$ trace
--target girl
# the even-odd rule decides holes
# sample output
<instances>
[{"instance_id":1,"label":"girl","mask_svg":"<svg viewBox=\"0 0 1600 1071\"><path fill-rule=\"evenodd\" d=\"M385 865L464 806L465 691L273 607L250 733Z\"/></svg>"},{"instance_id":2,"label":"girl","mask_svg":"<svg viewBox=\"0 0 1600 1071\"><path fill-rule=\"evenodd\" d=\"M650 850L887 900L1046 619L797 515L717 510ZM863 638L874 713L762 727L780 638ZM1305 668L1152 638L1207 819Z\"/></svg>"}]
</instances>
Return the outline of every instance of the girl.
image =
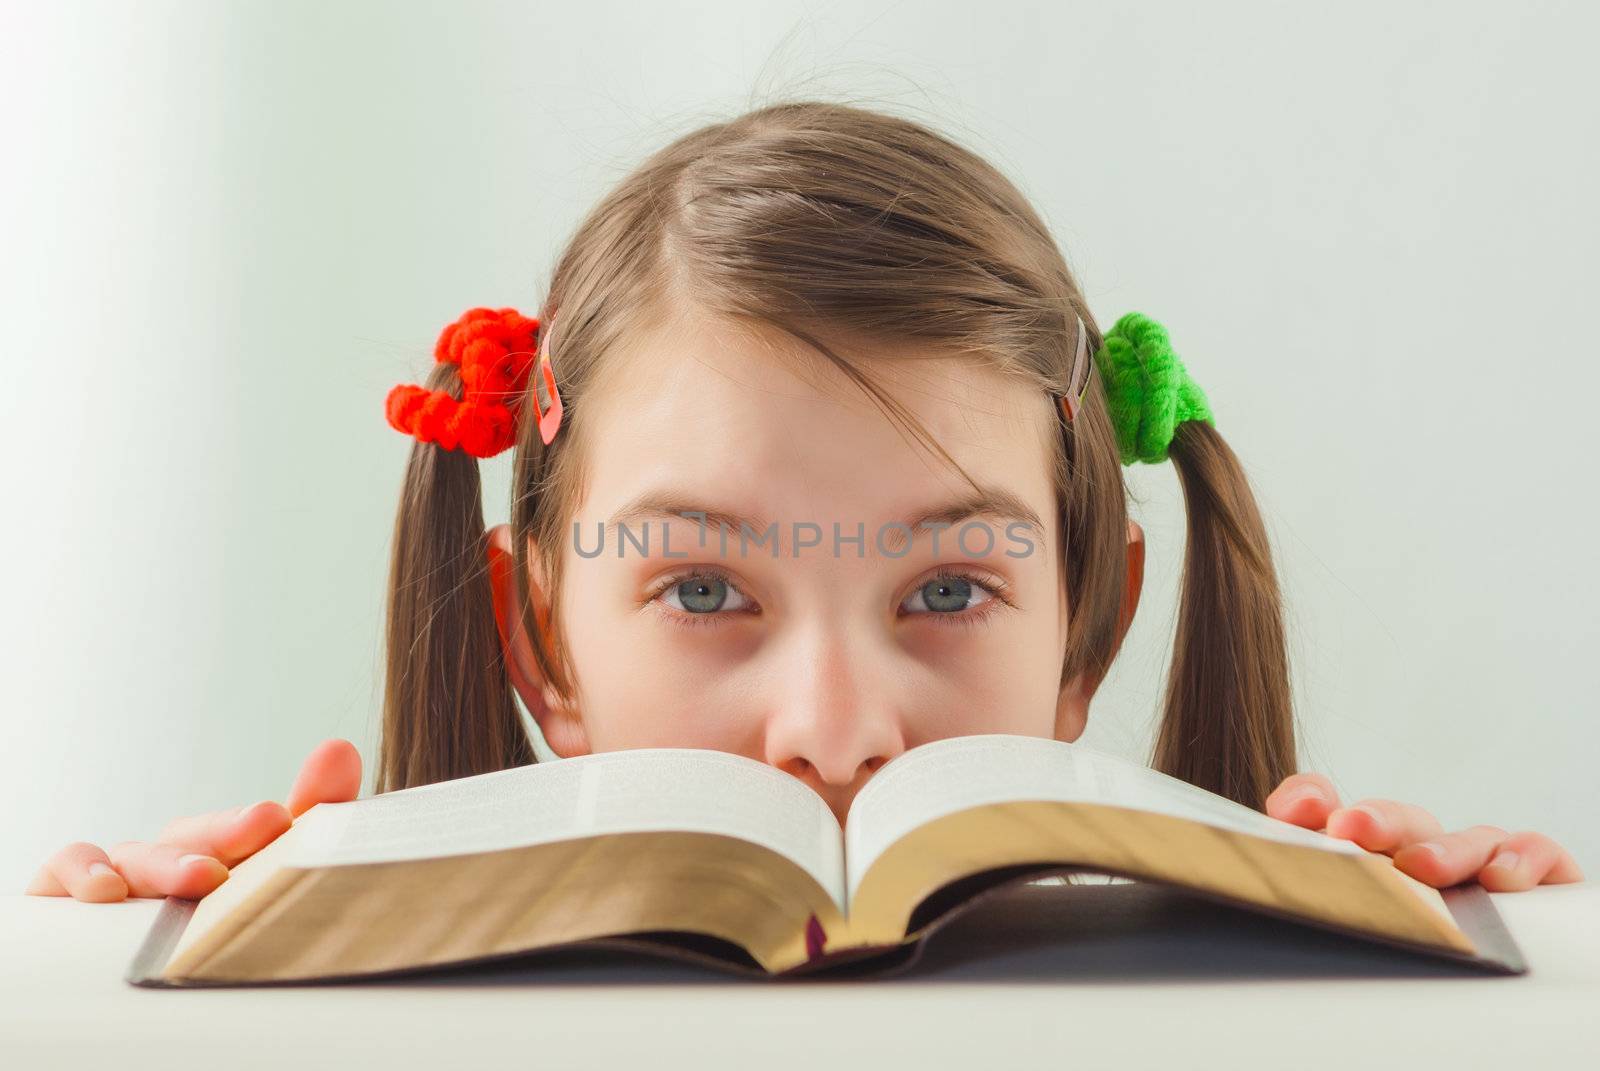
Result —
<instances>
[{"instance_id":1,"label":"girl","mask_svg":"<svg viewBox=\"0 0 1600 1071\"><path fill-rule=\"evenodd\" d=\"M1279 818L1391 854L1399 868L1438 887L1475 877L1496 891L1583 878L1573 858L1545 835L1482 826L1447 834L1426 810L1386 799L1341 806L1328 777L1298 773L1279 594L1264 527L1240 467L1159 324L1133 313L1102 334L1041 218L1009 181L982 159L921 125L850 106L795 101L698 130L652 155L589 214L558 261L540 316L476 308L444 330L426 386L397 386L387 399L390 424L414 436L394 536L384 720L376 783L379 792L587 752L650 746L710 747L758 758L804 780L844 819L851 800L876 771L908 748L951 735L1004 732L1076 740L1139 603L1145 548L1141 527L1129 519L1120 464L1174 460L1190 512L1178 629L1154 766ZM67 846L44 866L29 891L103 902L131 896L202 896L312 804L357 796L362 763L349 742L330 740L311 753L286 800L174 821L154 843ZM484 531L477 459L516 446L511 524Z\"/></svg>"}]
</instances>

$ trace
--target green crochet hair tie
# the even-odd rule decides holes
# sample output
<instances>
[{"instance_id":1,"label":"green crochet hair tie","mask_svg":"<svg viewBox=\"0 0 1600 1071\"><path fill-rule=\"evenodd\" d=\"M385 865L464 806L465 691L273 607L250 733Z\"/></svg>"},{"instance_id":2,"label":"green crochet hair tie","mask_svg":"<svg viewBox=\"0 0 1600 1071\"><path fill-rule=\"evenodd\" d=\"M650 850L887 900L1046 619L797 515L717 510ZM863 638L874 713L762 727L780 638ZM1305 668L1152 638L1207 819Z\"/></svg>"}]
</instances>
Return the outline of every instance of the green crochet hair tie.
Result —
<instances>
[{"instance_id":1,"label":"green crochet hair tie","mask_svg":"<svg viewBox=\"0 0 1600 1071\"><path fill-rule=\"evenodd\" d=\"M1200 420L1216 426L1206 396L1174 352L1166 329L1158 322L1136 311L1122 316L1104 338L1096 356L1118 442L1122 463L1127 466L1136 462L1159 463L1167 460L1168 448L1178 423Z\"/></svg>"}]
</instances>

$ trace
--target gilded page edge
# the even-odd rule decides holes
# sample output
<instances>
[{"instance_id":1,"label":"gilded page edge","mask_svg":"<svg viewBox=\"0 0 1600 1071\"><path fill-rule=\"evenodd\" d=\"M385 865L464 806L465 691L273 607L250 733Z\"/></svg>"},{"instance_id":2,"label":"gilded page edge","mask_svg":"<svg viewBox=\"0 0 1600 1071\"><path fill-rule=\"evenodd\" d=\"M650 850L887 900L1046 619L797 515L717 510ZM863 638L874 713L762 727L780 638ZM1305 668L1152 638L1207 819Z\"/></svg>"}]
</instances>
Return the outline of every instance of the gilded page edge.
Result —
<instances>
[{"instance_id":1,"label":"gilded page edge","mask_svg":"<svg viewBox=\"0 0 1600 1071\"><path fill-rule=\"evenodd\" d=\"M911 831L880 855L861 882L852 900L846 940L860 946L896 944L915 939L906 930L912 911L929 895L953 881L1001 867L1025 865L1083 867L1219 894L1243 906L1276 913L1289 920L1320 922L1366 935L1396 939L1469 956L1479 952L1445 907L1441 916L1407 882L1427 888L1443 904L1437 892L1397 870L1388 856L1371 852L1357 855L1253 837L1183 818L1146 811L1075 801L1016 801L984 804L951 813ZM1201 846L1209 840L1225 843L1231 854L1245 857L1240 866L1226 868L1243 882L1255 865L1248 858L1254 852L1338 869L1347 865L1366 877L1371 888L1398 911L1389 916L1410 932L1391 926L1376 929L1275 902L1271 896L1214 886L1185 873L1159 852L1141 860L1128 846L1141 838L1148 853L1152 842L1165 840L1215 855ZM1143 828L1146 834L1118 840L1095 828L1108 822L1124 833ZM1282 867L1260 867L1263 878Z\"/></svg>"}]
</instances>

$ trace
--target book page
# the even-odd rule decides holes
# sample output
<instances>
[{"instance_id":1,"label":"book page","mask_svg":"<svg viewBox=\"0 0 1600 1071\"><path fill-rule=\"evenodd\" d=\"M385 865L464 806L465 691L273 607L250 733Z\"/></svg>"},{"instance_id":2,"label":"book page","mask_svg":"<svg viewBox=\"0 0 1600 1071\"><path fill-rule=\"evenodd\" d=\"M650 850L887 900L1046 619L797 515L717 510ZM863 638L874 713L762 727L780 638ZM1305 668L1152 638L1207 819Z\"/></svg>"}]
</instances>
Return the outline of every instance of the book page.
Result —
<instances>
[{"instance_id":1,"label":"book page","mask_svg":"<svg viewBox=\"0 0 1600 1071\"><path fill-rule=\"evenodd\" d=\"M1155 770L1083 746L1046 738L1006 735L981 735L945 739L914 748L885 765L853 800L845 833L848 896L854 897L863 875L885 849L916 827L947 814L988 803L1024 801L1090 802L1170 815L1237 832L1347 854L1367 854L1358 845L1284 822Z\"/></svg>"},{"instance_id":2,"label":"book page","mask_svg":"<svg viewBox=\"0 0 1600 1071\"><path fill-rule=\"evenodd\" d=\"M763 845L801 865L842 906L843 896L842 832L828 805L799 780L760 761L716 751L669 747L606 752L545 762L318 807L318 819L280 863L299 867L425 858L490 851L613 832L686 831L725 834Z\"/></svg>"}]
</instances>

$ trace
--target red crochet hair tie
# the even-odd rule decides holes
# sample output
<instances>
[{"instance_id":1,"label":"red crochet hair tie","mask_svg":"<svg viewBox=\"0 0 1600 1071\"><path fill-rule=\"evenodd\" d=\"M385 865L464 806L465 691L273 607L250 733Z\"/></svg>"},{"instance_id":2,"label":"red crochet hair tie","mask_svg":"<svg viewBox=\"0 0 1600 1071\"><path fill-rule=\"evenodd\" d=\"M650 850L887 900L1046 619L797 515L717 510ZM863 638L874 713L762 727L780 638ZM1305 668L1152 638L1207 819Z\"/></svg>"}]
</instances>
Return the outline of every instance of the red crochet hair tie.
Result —
<instances>
[{"instance_id":1,"label":"red crochet hair tie","mask_svg":"<svg viewBox=\"0 0 1600 1071\"><path fill-rule=\"evenodd\" d=\"M540 325L538 319L524 316L512 308L474 307L445 327L435 346L435 361L457 363L463 390L460 401L447 392L409 384L396 385L387 393L385 409L389 425L423 442L433 442L445 449L461 449L478 458L495 456L516 443L517 415L524 396L532 395L542 441L548 446L558 431L563 410L548 352L540 352ZM537 392L528 389L528 375L536 363L541 367L549 399L548 407L540 412Z\"/></svg>"}]
</instances>

